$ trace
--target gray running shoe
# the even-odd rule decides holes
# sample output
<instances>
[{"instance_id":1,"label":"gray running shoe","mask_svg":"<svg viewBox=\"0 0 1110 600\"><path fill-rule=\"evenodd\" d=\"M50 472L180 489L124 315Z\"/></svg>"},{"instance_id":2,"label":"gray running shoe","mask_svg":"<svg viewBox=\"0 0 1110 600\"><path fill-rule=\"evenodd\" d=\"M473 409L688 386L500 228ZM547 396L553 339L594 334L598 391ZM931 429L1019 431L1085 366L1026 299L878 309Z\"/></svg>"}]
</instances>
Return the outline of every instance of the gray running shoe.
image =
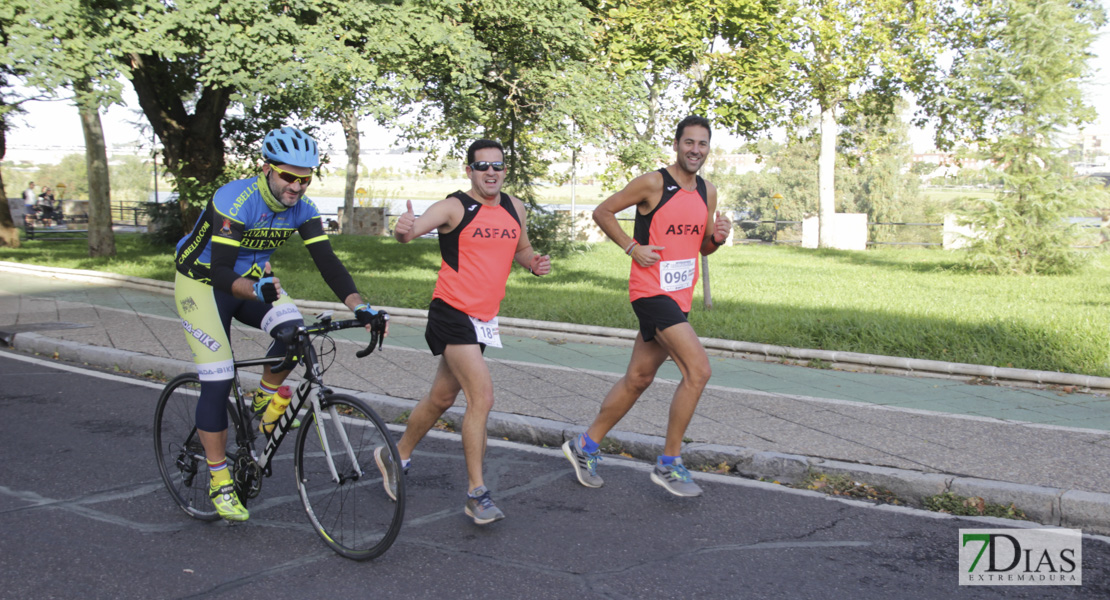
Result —
<instances>
[{"instance_id":1,"label":"gray running shoe","mask_svg":"<svg viewBox=\"0 0 1110 600\"><path fill-rule=\"evenodd\" d=\"M596 473L597 462L601 460L600 451L588 453L583 450L576 439L566 440L562 446L562 450L565 456L573 465L577 478L582 485L591 488L600 488L605 481Z\"/></svg>"},{"instance_id":2,"label":"gray running shoe","mask_svg":"<svg viewBox=\"0 0 1110 600\"><path fill-rule=\"evenodd\" d=\"M475 493L481 492L477 497L468 496L465 506L465 513L474 520L475 524L483 525L497 521L505 517L504 513L494 505L489 492L484 485L474 490Z\"/></svg>"},{"instance_id":3,"label":"gray running shoe","mask_svg":"<svg viewBox=\"0 0 1110 600\"><path fill-rule=\"evenodd\" d=\"M377 465L383 477L383 485L388 496L395 502L397 501L398 477L403 473L396 463L392 460L392 456L385 445L376 447L373 453Z\"/></svg>"},{"instance_id":4,"label":"gray running shoe","mask_svg":"<svg viewBox=\"0 0 1110 600\"><path fill-rule=\"evenodd\" d=\"M657 460L655 467L651 474L651 480L676 496L685 497L694 497L699 496L704 492L697 484L693 482L690 473L683 464L680 457L671 465L664 465Z\"/></svg>"}]
</instances>

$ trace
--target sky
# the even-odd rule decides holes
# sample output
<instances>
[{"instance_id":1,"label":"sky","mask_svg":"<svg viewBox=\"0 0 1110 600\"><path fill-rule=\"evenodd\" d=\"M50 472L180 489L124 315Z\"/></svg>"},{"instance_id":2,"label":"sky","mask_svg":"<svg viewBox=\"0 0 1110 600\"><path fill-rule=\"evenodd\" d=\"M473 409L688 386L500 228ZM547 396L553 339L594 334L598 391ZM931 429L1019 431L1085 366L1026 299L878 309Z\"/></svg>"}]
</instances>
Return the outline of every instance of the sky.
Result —
<instances>
[{"instance_id":1,"label":"sky","mask_svg":"<svg viewBox=\"0 0 1110 600\"><path fill-rule=\"evenodd\" d=\"M58 156L84 152L84 143L79 116L71 100L54 101L25 103L27 114L15 118L7 137L7 161L27 160L36 163L56 162ZM1095 57L1092 64L1094 72L1092 79L1084 86L1086 100L1098 110L1099 120L1087 129L1092 132L1110 134L1110 25L1102 30L1092 48ZM114 106L101 114L107 145L131 145L142 136L134 123L144 121L130 86L124 86L128 102L128 106ZM396 135L368 120L361 124L363 147L367 149L391 147ZM325 128L327 138L321 140L321 145L332 154L342 154L344 145L342 133L338 124ZM912 135L915 153L931 151L931 141L928 134L917 132Z\"/></svg>"}]
</instances>

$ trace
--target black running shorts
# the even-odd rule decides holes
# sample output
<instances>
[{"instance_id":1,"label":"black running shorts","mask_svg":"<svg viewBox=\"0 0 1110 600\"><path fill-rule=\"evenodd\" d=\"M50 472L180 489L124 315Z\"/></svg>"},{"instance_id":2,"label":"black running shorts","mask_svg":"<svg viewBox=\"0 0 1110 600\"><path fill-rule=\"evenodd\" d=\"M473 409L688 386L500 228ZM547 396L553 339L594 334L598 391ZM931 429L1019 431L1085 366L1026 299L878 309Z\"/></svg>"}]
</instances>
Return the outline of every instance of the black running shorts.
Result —
<instances>
[{"instance_id":1,"label":"black running shorts","mask_svg":"<svg viewBox=\"0 0 1110 600\"><path fill-rule=\"evenodd\" d=\"M473 323L467 315L451 306L438 297L431 301L429 307L425 338L432 353L437 356L442 354L447 345L478 344L484 353L485 344L480 344L477 340L477 335Z\"/></svg>"},{"instance_id":2,"label":"black running shorts","mask_svg":"<svg viewBox=\"0 0 1110 600\"><path fill-rule=\"evenodd\" d=\"M644 341L653 341L657 330L663 330L674 325L688 322L688 313L682 311L674 300L668 296L662 295L638 299L631 302L632 307L639 320L640 332Z\"/></svg>"}]
</instances>

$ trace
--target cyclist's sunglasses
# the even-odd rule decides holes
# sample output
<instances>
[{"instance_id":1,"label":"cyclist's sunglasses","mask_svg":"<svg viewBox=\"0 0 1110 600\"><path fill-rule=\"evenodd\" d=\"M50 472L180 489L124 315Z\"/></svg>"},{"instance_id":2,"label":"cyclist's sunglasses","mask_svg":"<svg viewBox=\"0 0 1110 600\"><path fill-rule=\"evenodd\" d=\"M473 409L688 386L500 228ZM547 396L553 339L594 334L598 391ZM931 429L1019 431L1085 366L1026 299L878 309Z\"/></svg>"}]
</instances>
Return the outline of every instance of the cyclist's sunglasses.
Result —
<instances>
[{"instance_id":1,"label":"cyclist's sunglasses","mask_svg":"<svg viewBox=\"0 0 1110 600\"><path fill-rule=\"evenodd\" d=\"M490 162L488 161L477 161L469 164L472 169L483 172L488 170L491 166L495 172L496 171L500 172L505 170L505 165L503 161Z\"/></svg>"},{"instance_id":2,"label":"cyclist's sunglasses","mask_svg":"<svg viewBox=\"0 0 1110 600\"><path fill-rule=\"evenodd\" d=\"M300 183L306 186L311 183L313 175L311 174L304 176L297 175L279 168L275 165L271 164L270 167L277 174L279 178L288 183Z\"/></svg>"}]
</instances>

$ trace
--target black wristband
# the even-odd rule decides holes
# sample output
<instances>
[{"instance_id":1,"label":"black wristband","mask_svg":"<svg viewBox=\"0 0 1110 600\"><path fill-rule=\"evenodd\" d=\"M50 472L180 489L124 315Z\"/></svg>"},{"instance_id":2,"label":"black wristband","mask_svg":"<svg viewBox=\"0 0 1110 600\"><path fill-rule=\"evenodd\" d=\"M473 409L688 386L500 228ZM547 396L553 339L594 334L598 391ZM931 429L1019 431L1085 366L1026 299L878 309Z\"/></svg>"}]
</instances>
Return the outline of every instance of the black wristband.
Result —
<instances>
[{"instance_id":1,"label":"black wristband","mask_svg":"<svg viewBox=\"0 0 1110 600\"><path fill-rule=\"evenodd\" d=\"M710 237L711 241L715 246L719 247L723 245L724 245L727 240L727 236L725 241L717 242L715 238L715 234Z\"/></svg>"}]
</instances>

